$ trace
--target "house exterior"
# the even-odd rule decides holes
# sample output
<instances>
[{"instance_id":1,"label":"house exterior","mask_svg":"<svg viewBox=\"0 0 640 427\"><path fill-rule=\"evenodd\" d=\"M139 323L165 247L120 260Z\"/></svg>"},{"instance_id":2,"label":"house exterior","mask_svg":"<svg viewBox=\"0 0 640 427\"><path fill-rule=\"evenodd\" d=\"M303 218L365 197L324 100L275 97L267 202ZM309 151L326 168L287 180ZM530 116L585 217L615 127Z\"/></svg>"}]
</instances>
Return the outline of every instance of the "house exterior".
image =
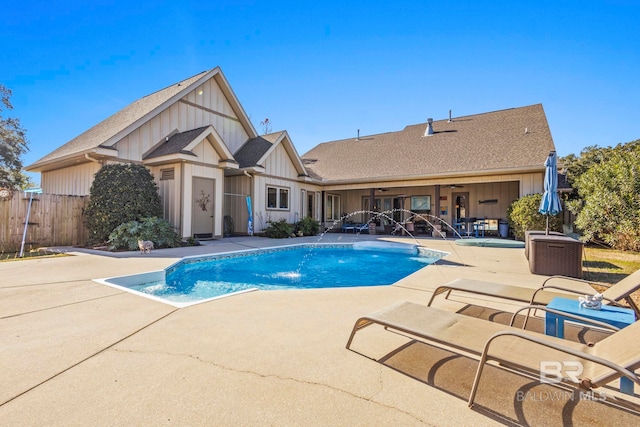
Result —
<instances>
[{"instance_id":1,"label":"house exterior","mask_svg":"<svg viewBox=\"0 0 640 427\"><path fill-rule=\"evenodd\" d=\"M130 162L146 165L154 175L164 207L164 216L183 237L218 238L232 232L244 234L262 230L272 221L283 219L293 223L308 215L335 231L342 221L367 222L373 217L379 227L409 219L451 223L470 216L495 220L506 217L508 204L523 195L542 192L545 159L554 146L542 105L535 105L408 126L400 131L322 143L300 157L287 131L258 135L220 68L216 67L141 98L27 167L30 172L40 172L43 192L53 194L88 195L95 173L107 163Z\"/></svg>"}]
</instances>

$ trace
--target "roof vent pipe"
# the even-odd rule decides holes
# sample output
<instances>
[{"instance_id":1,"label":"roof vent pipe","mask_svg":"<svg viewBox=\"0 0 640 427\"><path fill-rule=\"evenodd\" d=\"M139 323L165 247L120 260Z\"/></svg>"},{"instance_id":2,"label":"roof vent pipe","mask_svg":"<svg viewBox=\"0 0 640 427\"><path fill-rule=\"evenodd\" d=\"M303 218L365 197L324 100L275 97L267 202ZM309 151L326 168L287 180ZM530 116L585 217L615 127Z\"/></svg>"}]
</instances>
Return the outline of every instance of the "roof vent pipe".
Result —
<instances>
[{"instance_id":1,"label":"roof vent pipe","mask_svg":"<svg viewBox=\"0 0 640 427\"><path fill-rule=\"evenodd\" d=\"M449 118L448 122L451 123L452 121L452 111L453 110L449 109Z\"/></svg>"},{"instance_id":2,"label":"roof vent pipe","mask_svg":"<svg viewBox=\"0 0 640 427\"><path fill-rule=\"evenodd\" d=\"M432 118L428 118L427 121L427 128L426 128L424 136L429 136L434 134L432 123L433 123L433 119Z\"/></svg>"},{"instance_id":3,"label":"roof vent pipe","mask_svg":"<svg viewBox=\"0 0 640 427\"><path fill-rule=\"evenodd\" d=\"M359 137L360 133L360 129L357 129L357 136L356 141L359 141L360 139Z\"/></svg>"}]
</instances>

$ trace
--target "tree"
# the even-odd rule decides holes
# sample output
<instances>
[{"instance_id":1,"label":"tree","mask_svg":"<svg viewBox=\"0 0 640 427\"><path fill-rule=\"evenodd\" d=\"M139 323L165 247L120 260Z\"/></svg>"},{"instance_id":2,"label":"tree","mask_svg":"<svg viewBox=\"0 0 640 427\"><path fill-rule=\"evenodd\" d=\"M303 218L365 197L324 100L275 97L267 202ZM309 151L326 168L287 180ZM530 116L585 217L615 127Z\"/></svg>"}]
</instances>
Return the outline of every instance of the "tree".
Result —
<instances>
[{"instance_id":1,"label":"tree","mask_svg":"<svg viewBox=\"0 0 640 427\"><path fill-rule=\"evenodd\" d=\"M160 198L152 175L147 168L142 165L128 164L110 164L102 167L96 174L90 190L90 197L85 214L85 221L89 230L89 240L93 243L107 242L110 234L120 225L131 221L140 221L149 217L161 217L163 212Z\"/></svg>"},{"instance_id":2,"label":"tree","mask_svg":"<svg viewBox=\"0 0 640 427\"><path fill-rule=\"evenodd\" d=\"M25 154L28 150L26 132L21 125L19 119L10 117L6 118L2 116L3 109L10 110L14 109L9 99L12 94L11 90L0 84L0 96L1 100L0 105L0 188L8 188L15 190L22 188L27 184L25 180L26 176L21 172L22 166L21 156Z\"/></svg>"},{"instance_id":3,"label":"tree","mask_svg":"<svg viewBox=\"0 0 640 427\"><path fill-rule=\"evenodd\" d=\"M577 215L575 222L576 226L580 228L586 240L600 240L617 249L625 250L640 251L640 139L626 144L620 144L614 148L607 150L601 161L592 163L585 171L575 178L573 185L580 198L568 204L568 208Z\"/></svg>"}]
</instances>

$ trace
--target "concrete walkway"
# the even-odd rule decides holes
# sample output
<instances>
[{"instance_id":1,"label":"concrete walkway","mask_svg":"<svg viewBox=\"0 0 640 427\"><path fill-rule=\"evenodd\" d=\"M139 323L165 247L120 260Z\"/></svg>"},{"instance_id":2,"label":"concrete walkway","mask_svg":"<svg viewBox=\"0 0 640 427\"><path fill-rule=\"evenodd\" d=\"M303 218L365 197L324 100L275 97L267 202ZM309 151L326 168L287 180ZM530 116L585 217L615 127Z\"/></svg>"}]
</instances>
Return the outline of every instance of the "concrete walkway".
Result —
<instances>
[{"instance_id":1,"label":"concrete walkway","mask_svg":"<svg viewBox=\"0 0 640 427\"><path fill-rule=\"evenodd\" d=\"M452 241L424 239L422 245L451 253L443 262L427 267L392 286L357 288L251 292L180 309L99 284L92 279L163 269L183 256L319 240L313 237L282 240L244 237L222 239L199 247L158 250L147 256L134 252L110 254L67 248L73 256L0 263L0 371L3 379L0 391L0 424L4 426L68 425L342 425L346 426L433 425L557 424L566 421L566 404L545 406L546 418L536 419L515 402L513 389L498 397L492 384L479 391L480 408L467 409L466 399L477 363L412 341L399 335L371 327L359 334L353 347L370 358L344 348L354 322L360 316L401 300L426 303L435 286L462 277L537 287L546 277L530 275L522 249L508 249L458 246ZM512 311L517 305L476 298L454 296L451 300L438 299L436 307L457 311L470 304ZM607 425L637 415L596 402L579 403L574 415L583 406L605 412ZM323 241L355 241L373 237L335 234L326 236ZM500 381L518 381L520 377L509 373L509 379ZM394 241L414 242L409 238L398 238ZM429 359L437 360L425 371ZM385 264L370 268L394 268Z\"/></svg>"}]
</instances>

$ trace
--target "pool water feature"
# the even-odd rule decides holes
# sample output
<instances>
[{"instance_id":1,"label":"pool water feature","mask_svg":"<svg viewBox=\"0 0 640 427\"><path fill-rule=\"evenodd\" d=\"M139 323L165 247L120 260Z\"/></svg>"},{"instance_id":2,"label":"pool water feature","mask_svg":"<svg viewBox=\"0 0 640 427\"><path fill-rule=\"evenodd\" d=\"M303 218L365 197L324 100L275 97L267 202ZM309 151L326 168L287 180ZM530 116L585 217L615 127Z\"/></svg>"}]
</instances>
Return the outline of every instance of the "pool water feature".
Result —
<instances>
[{"instance_id":1,"label":"pool water feature","mask_svg":"<svg viewBox=\"0 0 640 427\"><path fill-rule=\"evenodd\" d=\"M428 249L414 244L387 242L357 242L350 244L304 244L273 248L249 250L185 258L161 271L97 280L96 281L179 307L183 307L221 297L254 290L302 289L389 285L442 258L448 253Z\"/></svg>"}]
</instances>

